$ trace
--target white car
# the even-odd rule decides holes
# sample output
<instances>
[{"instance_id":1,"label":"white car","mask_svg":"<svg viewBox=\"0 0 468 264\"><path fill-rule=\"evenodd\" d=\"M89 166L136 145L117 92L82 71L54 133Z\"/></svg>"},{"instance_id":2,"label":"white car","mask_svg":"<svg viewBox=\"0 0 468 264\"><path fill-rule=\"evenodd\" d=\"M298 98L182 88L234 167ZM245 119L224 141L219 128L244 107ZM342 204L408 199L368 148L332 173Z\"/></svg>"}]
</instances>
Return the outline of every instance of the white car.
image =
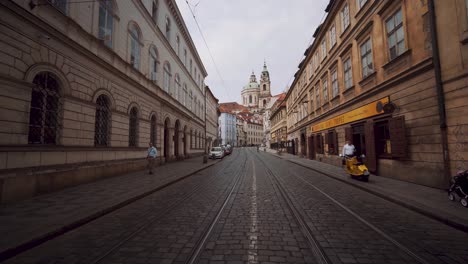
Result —
<instances>
[{"instance_id":1,"label":"white car","mask_svg":"<svg viewBox=\"0 0 468 264\"><path fill-rule=\"evenodd\" d=\"M218 158L222 159L224 156L224 150L220 147L213 147L210 151L209 157L212 159Z\"/></svg>"}]
</instances>

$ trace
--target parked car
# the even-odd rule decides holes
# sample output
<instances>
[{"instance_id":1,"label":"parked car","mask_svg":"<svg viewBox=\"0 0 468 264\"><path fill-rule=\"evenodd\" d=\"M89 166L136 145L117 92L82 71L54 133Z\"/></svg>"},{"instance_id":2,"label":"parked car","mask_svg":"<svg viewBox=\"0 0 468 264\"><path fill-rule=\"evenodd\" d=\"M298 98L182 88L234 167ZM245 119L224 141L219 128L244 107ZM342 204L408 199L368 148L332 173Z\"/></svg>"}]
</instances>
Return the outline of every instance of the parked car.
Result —
<instances>
[{"instance_id":1,"label":"parked car","mask_svg":"<svg viewBox=\"0 0 468 264\"><path fill-rule=\"evenodd\" d=\"M232 146L230 145L226 145L225 150L225 154L228 155L232 153Z\"/></svg>"},{"instance_id":2,"label":"parked car","mask_svg":"<svg viewBox=\"0 0 468 264\"><path fill-rule=\"evenodd\" d=\"M210 159L214 159L218 158L221 159L225 156L224 151L222 147L213 147L212 149L211 147L210 153L209 155Z\"/></svg>"}]
</instances>

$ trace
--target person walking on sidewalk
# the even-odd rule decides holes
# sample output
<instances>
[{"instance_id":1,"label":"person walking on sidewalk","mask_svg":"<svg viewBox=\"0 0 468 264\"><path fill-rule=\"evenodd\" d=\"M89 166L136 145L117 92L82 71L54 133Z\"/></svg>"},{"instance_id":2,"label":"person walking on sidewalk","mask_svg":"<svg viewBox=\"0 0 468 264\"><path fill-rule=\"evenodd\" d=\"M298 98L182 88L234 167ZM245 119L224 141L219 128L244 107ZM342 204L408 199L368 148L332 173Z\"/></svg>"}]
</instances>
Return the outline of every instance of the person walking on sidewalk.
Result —
<instances>
[{"instance_id":1,"label":"person walking on sidewalk","mask_svg":"<svg viewBox=\"0 0 468 264\"><path fill-rule=\"evenodd\" d=\"M153 174L153 170L157 154L157 150L156 147L153 146L153 142L152 144L150 141L147 156L148 166L149 174Z\"/></svg>"}]
</instances>

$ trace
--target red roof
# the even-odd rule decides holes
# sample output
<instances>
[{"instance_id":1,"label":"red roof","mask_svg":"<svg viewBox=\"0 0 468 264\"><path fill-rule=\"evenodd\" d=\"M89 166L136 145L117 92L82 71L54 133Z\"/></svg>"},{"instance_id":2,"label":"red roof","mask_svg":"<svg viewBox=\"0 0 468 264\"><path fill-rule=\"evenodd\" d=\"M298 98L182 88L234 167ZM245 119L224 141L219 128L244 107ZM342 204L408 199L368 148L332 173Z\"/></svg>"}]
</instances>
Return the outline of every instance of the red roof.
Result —
<instances>
[{"instance_id":1,"label":"red roof","mask_svg":"<svg viewBox=\"0 0 468 264\"><path fill-rule=\"evenodd\" d=\"M221 103L219 104L219 108L221 113L231 113L244 112L248 112L248 108L245 107L241 105L236 102L229 102L225 103Z\"/></svg>"}]
</instances>

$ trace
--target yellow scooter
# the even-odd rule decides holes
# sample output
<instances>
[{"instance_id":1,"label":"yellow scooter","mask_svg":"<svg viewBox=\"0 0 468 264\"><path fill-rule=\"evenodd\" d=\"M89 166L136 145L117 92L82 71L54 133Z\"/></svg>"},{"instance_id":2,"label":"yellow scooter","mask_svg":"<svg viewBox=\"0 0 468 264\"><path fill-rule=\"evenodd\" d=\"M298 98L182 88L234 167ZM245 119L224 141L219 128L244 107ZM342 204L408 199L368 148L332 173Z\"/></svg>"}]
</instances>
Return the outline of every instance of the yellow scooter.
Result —
<instances>
[{"instance_id":1,"label":"yellow scooter","mask_svg":"<svg viewBox=\"0 0 468 264\"><path fill-rule=\"evenodd\" d=\"M360 160L359 161L357 156L343 156L341 153L340 156L344 159L345 163L344 165L346 165L345 170L348 174L350 174L352 178L360 179L366 182L369 180L370 173L369 173L368 169L364 163L363 164L362 159L366 157L363 155L359 156Z\"/></svg>"}]
</instances>

